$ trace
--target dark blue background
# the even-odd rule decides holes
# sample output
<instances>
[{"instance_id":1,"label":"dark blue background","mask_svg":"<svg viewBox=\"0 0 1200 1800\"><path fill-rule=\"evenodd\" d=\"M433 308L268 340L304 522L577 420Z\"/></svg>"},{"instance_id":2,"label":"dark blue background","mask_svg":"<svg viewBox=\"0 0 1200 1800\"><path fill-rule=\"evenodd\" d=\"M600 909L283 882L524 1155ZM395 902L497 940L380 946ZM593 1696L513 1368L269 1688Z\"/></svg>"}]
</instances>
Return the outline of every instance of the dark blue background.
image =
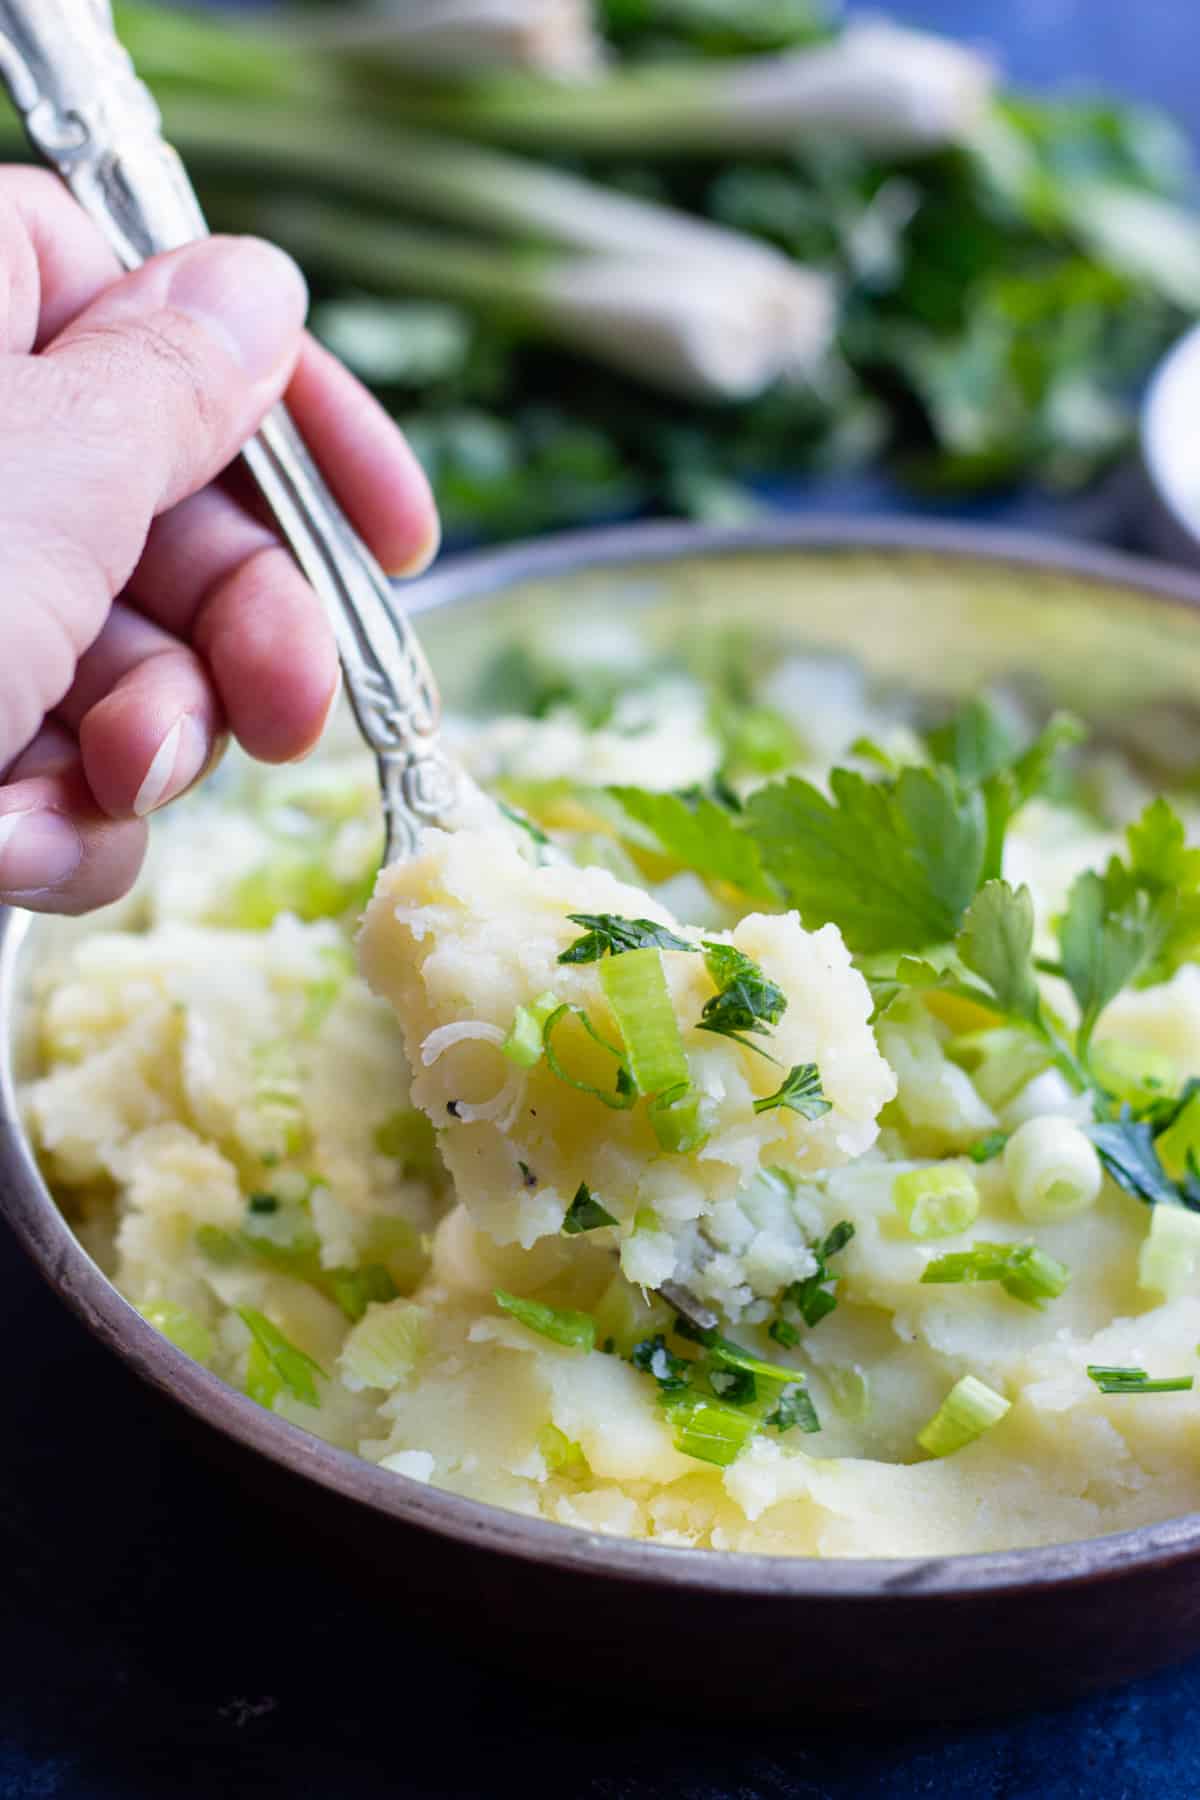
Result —
<instances>
[{"instance_id":1,"label":"dark blue background","mask_svg":"<svg viewBox=\"0 0 1200 1800\"><path fill-rule=\"evenodd\" d=\"M942 1729L825 1728L798 1691L794 1721L765 1728L722 1717L720 1666L738 1647L663 1645L663 1655L696 1657L696 1723L669 1722L588 1702L585 1682L574 1697L515 1687L425 1643L396 1604L348 1600L273 1520L168 1435L139 1386L68 1317L6 1241L0 1241L0 1567L0 1800L215 1800L219 1797L496 1796L512 1791L593 1800L900 1800L969 1794L983 1800L1176 1800L1200 1795L1200 1664L1071 1708L1004 1723ZM1194 130L1200 120L1200 17L1195 0L893 0L892 10L910 20L996 44L1016 79L1039 84L1107 82L1134 96L1168 103ZM483 1622L463 1616L464 1640Z\"/></svg>"}]
</instances>

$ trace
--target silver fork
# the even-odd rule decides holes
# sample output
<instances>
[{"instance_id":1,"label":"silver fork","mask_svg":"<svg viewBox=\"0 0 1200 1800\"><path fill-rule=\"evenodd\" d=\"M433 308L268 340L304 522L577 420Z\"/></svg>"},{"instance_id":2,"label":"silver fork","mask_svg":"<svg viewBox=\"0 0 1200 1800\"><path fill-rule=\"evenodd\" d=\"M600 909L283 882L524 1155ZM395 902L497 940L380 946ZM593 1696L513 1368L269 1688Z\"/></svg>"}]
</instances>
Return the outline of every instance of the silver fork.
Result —
<instances>
[{"instance_id":1,"label":"silver fork","mask_svg":"<svg viewBox=\"0 0 1200 1800\"><path fill-rule=\"evenodd\" d=\"M163 136L160 112L115 33L109 0L0 0L0 71L35 151L57 173L108 239L125 269L209 234L207 223L181 160ZM386 832L384 861L389 864L413 852L422 826L446 821L455 801L458 774L438 743L440 704L434 676L384 574L330 491L282 404L273 410L243 453L246 465L297 562L325 605L335 631L348 696L362 735L376 757Z\"/></svg>"},{"instance_id":2,"label":"silver fork","mask_svg":"<svg viewBox=\"0 0 1200 1800\"><path fill-rule=\"evenodd\" d=\"M243 452L245 464L298 563L322 601L333 624L348 695L360 732L376 759L385 825L384 865L413 854L423 826L449 822L459 791L459 773L438 742L440 701L433 673L385 575L329 490L284 406L274 408ZM208 226L182 161L163 136L161 114L115 33L110 0L0 0L0 72L38 155L61 177L131 271L152 256L207 236ZM702 1330L715 1329L718 1316L675 1282L658 1290L674 1308Z\"/></svg>"}]
</instances>

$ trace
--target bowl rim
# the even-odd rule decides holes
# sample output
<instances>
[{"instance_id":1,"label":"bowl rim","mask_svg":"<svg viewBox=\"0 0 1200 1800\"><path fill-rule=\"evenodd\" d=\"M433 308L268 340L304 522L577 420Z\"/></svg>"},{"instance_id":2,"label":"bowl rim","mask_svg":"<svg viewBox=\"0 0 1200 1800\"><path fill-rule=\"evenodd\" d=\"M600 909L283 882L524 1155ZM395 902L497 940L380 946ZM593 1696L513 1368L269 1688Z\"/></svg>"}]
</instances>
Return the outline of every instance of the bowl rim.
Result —
<instances>
[{"instance_id":1,"label":"bowl rim","mask_svg":"<svg viewBox=\"0 0 1200 1800\"><path fill-rule=\"evenodd\" d=\"M324 1442L262 1408L176 1349L138 1314L88 1256L49 1195L20 1122L11 1050L22 946L34 921L30 915L0 908L0 1211L44 1278L95 1335L145 1381L237 1446L356 1505L461 1544L572 1573L664 1588L784 1603L794 1599L879 1601L892 1594L941 1598L977 1593L1008 1594L1118 1578L1133 1568L1166 1568L1200 1551L1200 1511L1107 1536L1033 1548L941 1556L825 1558L686 1548L589 1532L472 1500L386 1470ZM1022 533L901 519L821 517L781 518L747 527L708 527L668 522L579 532L460 556L403 590L412 613L493 596L520 582L593 568L750 552L893 551L1015 565L1132 592L1135 597L1195 610L1200 631L1200 577L1110 550Z\"/></svg>"}]
</instances>

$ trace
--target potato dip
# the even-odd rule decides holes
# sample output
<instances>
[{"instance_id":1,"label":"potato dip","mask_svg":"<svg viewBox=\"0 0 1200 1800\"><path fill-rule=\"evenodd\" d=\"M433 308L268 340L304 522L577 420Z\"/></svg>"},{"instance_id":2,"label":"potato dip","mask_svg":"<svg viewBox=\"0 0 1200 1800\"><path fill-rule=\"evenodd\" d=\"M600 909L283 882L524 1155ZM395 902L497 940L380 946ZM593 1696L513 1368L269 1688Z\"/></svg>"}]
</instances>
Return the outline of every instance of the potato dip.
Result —
<instances>
[{"instance_id":1,"label":"potato dip","mask_svg":"<svg viewBox=\"0 0 1200 1800\"><path fill-rule=\"evenodd\" d=\"M682 1546L824 1556L952 1554L1117 1532L1200 1505L1200 849L1188 848L1189 802L1161 797L1143 767L1001 690L955 712L875 691L851 664L734 644L699 673L613 627L502 651L473 709L451 721L452 748L494 802L374 881L381 837L371 763L339 719L311 764L269 772L238 762L173 814L131 899L47 940L35 1002L38 1064L22 1099L47 1178L87 1248L146 1320L264 1407L391 1472L563 1524Z\"/></svg>"}]
</instances>

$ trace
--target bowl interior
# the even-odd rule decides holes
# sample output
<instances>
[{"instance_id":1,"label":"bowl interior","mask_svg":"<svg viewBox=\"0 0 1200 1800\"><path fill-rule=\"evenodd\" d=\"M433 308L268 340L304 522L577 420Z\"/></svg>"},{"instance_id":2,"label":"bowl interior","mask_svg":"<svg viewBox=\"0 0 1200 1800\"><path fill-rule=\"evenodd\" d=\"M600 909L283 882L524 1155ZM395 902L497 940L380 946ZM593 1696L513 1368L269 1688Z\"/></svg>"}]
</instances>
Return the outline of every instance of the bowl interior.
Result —
<instances>
[{"instance_id":1,"label":"bowl interior","mask_svg":"<svg viewBox=\"0 0 1200 1800\"><path fill-rule=\"evenodd\" d=\"M700 648L735 626L753 635L859 661L873 682L951 699L992 681L1015 678L1049 703L1069 706L1102 727L1142 732L1156 756L1180 768L1200 764L1200 584L1126 559L958 532L879 527L866 533L858 522L842 527L799 523L747 537L678 527L599 534L475 558L436 574L412 590L420 629L450 705L466 705L496 650L550 622L561 628L635 615L651 646ZM897 1585L937 1592L1061 1582L1151 1557L1178 1556L1200 1542L1200 1520L1191 1517L1088 1543L970 1557L822 1563L599 1539L410 1482L326 1445L255 1405L175 1350L121 1299L77 1243L43 1186L16 1116L15 1081L31 1053L22 998L43 945L53 941L56 928L0 913L0 1207L59 1294L141 1375L241 1445L337 1494L447 1537L554 1565L670 1585L741 1593L880 1594Z\"/></svg>"}]
</instances>

